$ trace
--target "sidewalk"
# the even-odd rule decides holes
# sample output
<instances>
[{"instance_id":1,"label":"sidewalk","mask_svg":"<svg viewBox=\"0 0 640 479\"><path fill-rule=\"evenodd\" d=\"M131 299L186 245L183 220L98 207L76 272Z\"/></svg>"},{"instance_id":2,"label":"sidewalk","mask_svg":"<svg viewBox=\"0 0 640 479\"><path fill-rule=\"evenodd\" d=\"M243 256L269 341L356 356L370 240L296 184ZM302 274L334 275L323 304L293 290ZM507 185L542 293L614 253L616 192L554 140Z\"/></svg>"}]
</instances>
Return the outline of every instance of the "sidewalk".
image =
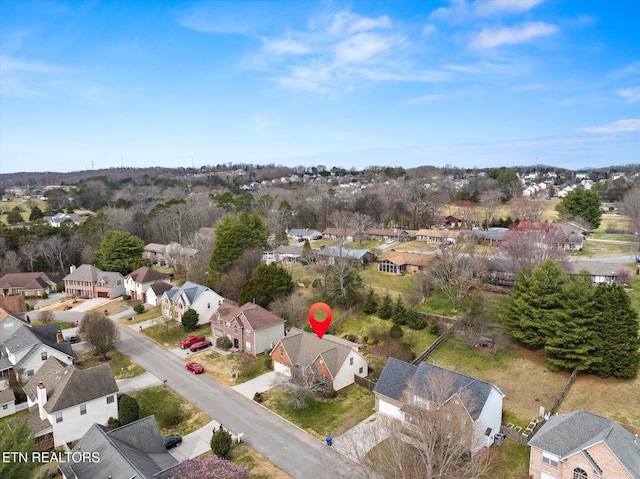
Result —
<instances>
[{"instance_id":1,"label":"sidewalk","mask_svg":"<svg viewBox=\"0 0 640 479\"><path fill-rule=\"evenodd\" d=\"M356 462L360 462L371 449L386 439L389 435L388 430L382 423L387 419L379 413L375 413L341 435L333 439L333 449L341 454L346 456Z\"/></svg>"},{"instance_id":2,"label":"sidewalk","mask_svg":"<svg viewBox=\"0 0 640 479\"><path fill-rule=\"evenodd\" d=\"M185 460L197 457L211 450L210 442L214 431L219 429L220 423L214 420L209 423L205 426L183 437L183 442L177 447L170 450L170 452L175 458L181 462ZM237 436L230 431L234 443L237 441Z\"/></svg>"},{"instance_id":3,"label":"sidewalk","mask_svg":"<svg viewBox=\"0 0 640 479\"><path fill-rule=\"evenodd\" d=\"M231 388L250 399L253 399L255 393L258 392L262 393L274 387L274 383L281 374L275 371L272 371L245 382L234 386Z\"/></svg>"},{"instance_id":4,"label":"sidewalk","mask_svg":"<svg viewBox=\"0 0 640 479\"><path fill-rule=\"evenodd\" d=\"M148 388L149 387L158 386L164 384L161 380L149 372L146 372L141 375L132 378L122 379L115 379L120 393L128 393Z\"/></svg>"}]
</instances>

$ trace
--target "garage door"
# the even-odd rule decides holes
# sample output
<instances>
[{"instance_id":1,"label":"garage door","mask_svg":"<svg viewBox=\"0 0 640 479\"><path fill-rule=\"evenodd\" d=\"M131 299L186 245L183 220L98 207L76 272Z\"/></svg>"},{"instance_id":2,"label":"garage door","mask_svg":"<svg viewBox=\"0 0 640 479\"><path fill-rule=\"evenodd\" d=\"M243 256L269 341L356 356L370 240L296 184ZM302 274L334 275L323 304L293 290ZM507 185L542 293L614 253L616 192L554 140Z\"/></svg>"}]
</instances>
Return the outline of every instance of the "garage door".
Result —
<instances>
[{"instance_id":1,"label":"garage door","mask_svg":"<svg viewBox=\"0 0 640 479\"><path fill-rule=\"evenodd\" d=\"M379 400L378 405L379 411L390 416L400 419L404 419L404 415L400 409L400 408L383 400Z\"/></svg>"},{"instance_id":2,"label":"garage door","mask_svg":"<svg viewBox=\"0 0 640 479\"><path fill-rule=\"evenodd\" d=\"M291 368L286 365L282 363L275 361L274 362L274 370L279 373L285 375L288 377L292 376L291 375Z\"/></svg>"},{"instance_id":3,"label":"garage door","mask_svg":"<svg viewBox=\"0 0 640 479\"><path fill-rule=\"evenodd\" d=\"M102 291L97 293L97 296L101 298L107 298L109 297L109 293L107 292L102 292Z\"/></svg>"}]
</instances>

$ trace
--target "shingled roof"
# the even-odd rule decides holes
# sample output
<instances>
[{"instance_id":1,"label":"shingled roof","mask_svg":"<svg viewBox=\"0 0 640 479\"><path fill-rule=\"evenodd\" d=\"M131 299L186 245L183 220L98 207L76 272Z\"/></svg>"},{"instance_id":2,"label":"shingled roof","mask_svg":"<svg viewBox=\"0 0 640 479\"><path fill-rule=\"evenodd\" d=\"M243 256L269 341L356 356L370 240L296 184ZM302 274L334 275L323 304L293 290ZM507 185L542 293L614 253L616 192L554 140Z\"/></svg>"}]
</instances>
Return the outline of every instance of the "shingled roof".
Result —
<instances>
[{"instance_id":1,"label":"shingled roof","mask_svg":"<svg viewBox=\"0 0 640 479\"><path fill-rule=\"evenodd\" d=\"M465 407L474 421L479 417L492 389L496 387L490 383L441 368L425 362L415 365L390 357L387 361L373 392L405 404L405 391L410 384L415 387L411 392L424 394L425 399L436 402L430 392L439 389L431 384L444 374L453 376L453 385L451 395L443 402L445 403L455 395L465 391L469 393L460 395L460 399L465 403Z\"/></svg>"},{"instance_id":2,"label":"shingled roof","mask_svg":"<svg viewBox=\"0 0 640 479\"><path fill-rule=\"evenodd\" d=\"M49 413L57 412L76 405L85 403L94 399L118 392L118 387L109 364L104 364L86 369L80 369L73 365L66 365L53 357L49 357L38 371L33 375L24 388L26 394L35 402L36 396L36 389L41 381L47 390L47 401L43 408Z\"/></svg>"},{"instance_id":3,"label":"shingled roof","mask_svg":"<svg viewBox=\"0 0 640 479\"><path fill-rule=\"evenodd\" d=\"M102 279L106 286L112 286L118 279L122 279L122 275L118 272L106 272L99 269L92 265L87 264L83 264L74 271L65 277L64 280L67 281L73 280L74 281L89 282L93 285Z\"/></svg>"},{"instance_id":4,"label":"shingled roof","mask_svg":"<svg viewBox=\"0 0 640 479\"><path fill-rule=\"evenodd\" d=\"M57 322L45 325L32 327L23 324L4 342L5 348L13 354L29 349L36 349L42 344L58 350L70 357L74 356L73 350L69 341L65 341L57 342L58 336L61 332L60 326Z\"/></svg>"},{"instance_id":5,"label":"shingled roof","mask_svg":"<svg viewBox=\"0 0 640 479\"><path fill-rule=\"evenodd\" d=\"M243 326L247 329L255 331L265 328L284 323L285 320L255 303L248 302L239 307L225 302L218 310L221 320L226 321L232 321L234 318L241 322Z\"/></svg>"},{"instance_id":6,"label":"shingled roof","mask_svg":"<svg viewBox=\"0 0 640 479\"><path fill-rule=\"evenodd\" d=\"M148 416L113 430L95 423L78 442L72 451L90 451L99 454L100 462L85 461L76 463L72 462L65 463L61 468L66 477L74 477L78 479L92 479L99 477L154 479L163 479L171 477L171 469L180 463L166 449L154 416Z\"/></svg>"},{"instance_id":7,"label":"shingled roof","mask_svg":"<svg viewBox=\"0 0 640 479\"><path fill-rule=\"evenodd\" d=\"M527 444L558 456L563 460L596 444L602 442L606 445L633 477L640 478L640 440L617 423L611 420L583 410L577 410L568 413L552 416L545 422L533 438Z\"/></svg>"},{"instance_id":8,"label":"shingled roof","mask_svg":"<svg viewBox=\"0 0 640 479\"><path fill-rule=\"evenodd\" d=\"M388 261L398 266L406 265L421 266L425 267L430 265L434 259L434 255L419 254L415 253L401 252L386 250L379 259L378 262Z\"/></svg>"},{"instance_id":9,"label":"shingled roof","mask_svg":"<svg viewBox=\"0 0 640 479\"><path fill-rule=\"evenodd\" d=\"M168 275L148 267L144 266L130 273L126 278L131 278L134 282L139 283L147 283L157 281L162 281L170 278L170 276Z\"/></svg>"},{"instance_id":10,"label":"shingled roof","mask_svg":"<svg viewBox=\"0 0 640 479\"><path fill-rule=\"evenodd\" d=\"M48 273L40 272L28 272L24 273L11 273L0 277L0 289L13 288L18 288L26 290L34 290L45 289L52 284L56 285L62 282L62 278L60 276Z\"/></svg>"}]
</instances>

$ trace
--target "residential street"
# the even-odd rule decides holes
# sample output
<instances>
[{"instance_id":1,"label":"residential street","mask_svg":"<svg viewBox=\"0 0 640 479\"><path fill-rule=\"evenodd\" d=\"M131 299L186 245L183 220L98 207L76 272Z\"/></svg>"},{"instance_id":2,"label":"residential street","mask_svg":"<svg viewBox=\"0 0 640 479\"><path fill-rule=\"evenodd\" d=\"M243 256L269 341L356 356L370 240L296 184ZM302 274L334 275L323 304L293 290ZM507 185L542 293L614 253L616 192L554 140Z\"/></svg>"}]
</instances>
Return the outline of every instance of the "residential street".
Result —
<instances>
[{"instance_id":1,"label":"residential street","mask_svg":"<svg viewBox=\"0 0 640 479\"><path fill-rule=\"evenodd\" d=\"M149 339L126 326L119 325L121 333L120 351L129 356L142 367L159 378L167 380L167 386L172 388L190 402L220 423L234 434L243 434L243 440L273 463L295 478L311 478L330 477L332 468L337 467L342 471L350 470L351 465L346 458L333 450L320 441L301 431L294 426L206 374L202 375L188 374L184 368L184 362L173 354ZM331 462L331 467L327 468L327 462Z\"/></svg>"}]
</instances>

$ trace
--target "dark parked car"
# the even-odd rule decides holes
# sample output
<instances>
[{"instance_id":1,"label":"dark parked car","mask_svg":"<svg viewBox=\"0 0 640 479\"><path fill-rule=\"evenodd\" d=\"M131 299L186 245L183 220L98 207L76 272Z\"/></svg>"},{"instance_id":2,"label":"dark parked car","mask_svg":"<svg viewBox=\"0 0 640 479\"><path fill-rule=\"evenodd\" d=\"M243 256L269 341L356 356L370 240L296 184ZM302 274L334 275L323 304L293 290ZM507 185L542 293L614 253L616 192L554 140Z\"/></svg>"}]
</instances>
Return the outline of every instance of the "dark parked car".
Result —
<instances>
[{"instance_id":1,"label":"dark parked car","mask_svg":"<svg viewBox=\"0 0 640 479\"><path fill-rule=\"evenodd\" d=\"M164 444L166 448L167 449L168 449L179 446L180 445L182 441L182 437L179 435L170 435L165 437L164 438Z\"/></svg>"},{"instance_id":2,"label":"dark parked car","mask_svg":"<svg viewBox=\"0 0 640 479\"><path fill-rule=\"evenodd\" d=\"M212 346L212 345L211 341L207 340L203 341L201 341L194 344L189 348L191 352L195 352L206 348Z\"/></svg>"},{"instance_id":3,"label":"dark parked car","mask_svg":"<svg viewBox=\"0 0 640 479\"><path fill-rule=\"evenodd\" d=\"M64 339L69 341L72 344L74 344L78 342L79 340L78 336L72 335L64 337Z\"/></svg>"}]
</instances>

